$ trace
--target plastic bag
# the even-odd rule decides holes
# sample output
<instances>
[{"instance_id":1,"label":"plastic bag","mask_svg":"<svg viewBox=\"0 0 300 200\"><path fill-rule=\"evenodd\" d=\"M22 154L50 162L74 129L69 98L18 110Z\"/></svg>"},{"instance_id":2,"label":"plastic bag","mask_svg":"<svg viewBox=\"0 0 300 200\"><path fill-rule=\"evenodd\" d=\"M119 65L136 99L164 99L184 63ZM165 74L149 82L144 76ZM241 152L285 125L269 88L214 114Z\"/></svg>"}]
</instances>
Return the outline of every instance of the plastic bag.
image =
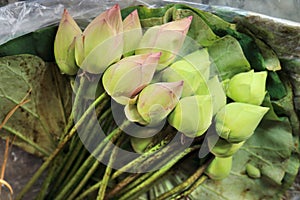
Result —
<instances>
[{"instance_id":1,"label":"plastic bag","mask_svg":"<svg viewBox=\"0 0 300 200\"><path fill-rule=\"evenodd\" d=\"M251 16L251 21L255 17L269 28L279 27L281 28L276 29L277 33L274 39L283 38L279 40L287 40L287 38L293 38L291 43L290 41L288 45L294 45L288 48L288 52L295 51L292 55L299 55L296 57L300 57L299 39L299 35L293 35L295 34L284 30L295 29L299 34L300 28L300 23L266 16L255 13L233 8L220 6L210 6L198 3L196 0L192 1L187 1L165 0L161 1L153 0L136 0L132 1L126 0L113 0L115 1L104 0L100 1L96 0L56 0L52 1L46 0L33 0L31 1L23 1L8 5L0 8L0 25L1 29L0 38L0 45L12 39L47 26L58 23L61 17L64 8L66 8L76 20L81 21L85 23L89 21L98 14L115 4L118 3L121 8L134 5L145 5L149 7L158 7L170 3L182 3L190 5L200 9L215 12L223 15L222 17L228 20L232 20L237 16L242 16L247 17Z\"/></svg>"}]
</instances>

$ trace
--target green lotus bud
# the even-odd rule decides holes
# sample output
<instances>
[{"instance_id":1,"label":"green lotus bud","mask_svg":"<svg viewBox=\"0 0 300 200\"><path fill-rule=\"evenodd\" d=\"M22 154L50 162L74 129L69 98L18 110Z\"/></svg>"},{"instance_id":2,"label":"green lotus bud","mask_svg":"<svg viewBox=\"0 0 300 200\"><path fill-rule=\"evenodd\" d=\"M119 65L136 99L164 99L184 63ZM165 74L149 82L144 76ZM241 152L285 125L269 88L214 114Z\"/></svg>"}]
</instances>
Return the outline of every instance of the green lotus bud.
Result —
<instances>
[{"instance_id":1,"label":"green lotus bud","mask_svg":"<svg viewBox=\"0 0 300 200\"><path fill-rule=\"evenodd\" d=\"M161 79L162 81L171 82L182 80L184 81L183 91L182 93L182 97L185 97L195 95L196 93L200 95L208 95L209 91L204 76L199 69L199 65L201 65L201 60L198 60L197 66L193 65L193 63L196 64L196 60L192 55L188 55L189 59L185 59L185 57L181 60L178 61L174 63L169 67L163 71L162 72ZM198 56L200 54L197 54L193 53L194 56ZM205 66L207 61L205 58L204 62ZM209 59L208 57L207 55L207 59ZM191 60L192 62L189 61Z\"/></svg>"},{"instance_id":2,"label":"green lotus bud","mask_svg":"<svg viewBox=\"0 0 300 200\"><path fill-rule=\"evenodd\" d=\"M216 126L216 130L219 136L227 140L232 143L235 143L243 141L247 139L251 136L263 117L270 108L258 106L250 104L235 102L232 103L228 104L221 109L216 115L215 120Z\"/></svg>"},{"instance_id":3,"label":"green lotus bud","mask_svg":"<svg viewBox=\"0 0 300 200\"><path fill-rule=\"evenodd\" d=\"M209 165L205 172L211 179L216 180L221 180L227 177L230 173L232 166L232 156L223 158L219 157L215 157L211 163Z\"/></svg>"},{"instance_id":4,"label":"green lotus bud","mask_svg":"<svg viewBox=\"0 0 300 200\"><path fill-rule=\"evenodd\" d=\"M143 138L131 137L130 139L131 145L134 151L141 154L144 153L144 152L147 147L152 141L152 137L147 138Z\"/></svg>"},{"instance_id":5,"label":"green lotus bud","mask_svg":"<svg viewBox=\"0 0 300 200\"><path fill-rule=\"evenodd\" d=\"M81 36L76 40L75 51L75 56L77 64L83 69L90 73L96 74L101 73L111 64L117 61L121 58L123 51L123 24L120 11L120 7L116 4L115 6L96 17L86 28Z\"/></svg>"},{"instance_id":6,"label":"green lotus bud","mask_svg":"<svg viewBox=\"0 0 300 200\"><path fill-rule=\"evenodd\" d=\"M249 177L254 178L259 178L261 177L261 173L259 169L251 164L248 163L246 166L246 171Z\"/></svg>"},{"instance_id":7,"label":"green lotus bud","mask_svg":"<svg viewBox=\"0 0 300 200\"><path fill-rule=\"evenodd\" d=\"M146 87L140 92L137 103L137 111L146 122L150 125L155 125L159 124L162 120L166 118L169 113L173 110L178 102L182 92L183 84L183 80L178 82L173 82L169 83L165 82L151 84Z\"/></svg>"},{"instance_id":8,"label":"green lotus bud","mask_svg":"<svg viewBox=\"0 0 300 200\"><path fill-rule=\"evenodd\" d=\"M237 102L249 103L250 104L259 105L263 102L266 92L266 88L265 90L266 84L267 73L266 71L260 72L254 72L254 70L250 70L252 71L241 73L240 73L231 78L228 84L227 92L227 96Z\"/></svg>"},{"instance_id":9,"label":"green lotus bud","mask_svg":"<svg viewBox=\"0 0 300 200\"><path fill-rule=\"evenodd\" d=\"M123 54L127 56L134 54L134 50L137 48L142 37L142 30L138 14L137 10L135 10L131 13L124 19L123 24L123 35L124 41Z\"/></svg>"},{"instance_id":10,"label":"green lotus bud","mask_svg":"<svg viewBox=\"0 0 300 200\"><path fill-rule=\"evenodd\" d=\"M72 75L76 74L78 70L78 68L75 61L75 38L81 34L82 32L78 25L70 15L66 9L65 9L61 20L57 31L54 43L54 53L56 62L61 72L65 74Z\"/></svg>"},{"instance_id":11,"label":"green lotus bud","mask_svg":"<svg viewBox=\"0 0 300 200\"><path fill-rule=\"evenodd\" d=\"M210 95L212 96L213 108L213 115L215 115L222 107L226 105L226 97L225 92L223 88L222 84L219 80L217 76L216 76L209 80L208 80L207 84L209 89Z\"/></svg>"},{"instance_id":12,"label":"green lotus bud","mask_svg":"<svg viewBox=\"0 0 300 200\"><path fill-rule=\"evenodd\" d=\"M146 125L148 124L139 113L137 109L137 105L135 104L127 104L124 109L125 115L126 117L129 121L138 123L142 125Z\"/></svg>"},{"instance_id":13,"label":"green lotus bud","mask_svg":"<svg viewBox=\"0 0 300 200\"><path fill-rule=\"evenodd\" d=\"M125 105L132 101L139 92L147 85L151 82L153 76L157 66L161 53L149 53L151 54L138 55L127 57L114 64L107 69L104 73L102 80L104 88L109 95L117 102L121 104Z\"/></svg>"},{"instance_id":14,"label":"green lotus bud","mask_svg":"<svg viewBox=\"0 0 300 200\"><path fill-rule=\"evenodd\" d=\"M182 46L192 20L192 17L189 17L175 21L174 21L158 26L154 26L148 29L143 36L137 50L136 49L135 54L143 54L153 52L163 52L159 63L160 64L157 70L161 70L168 66L169 64L173 62Z\"/></svg>"},{"instance_id":15,"label":"green lotus bud","mask_svg":"<svg viewBox=\"0 0 300 200\"><path fill-rule=\"evenodd\" d=\"M207 48L203 48L203 49L198 50L183 57L183 59L188 61L192 65L197 68L203 76L206 81L209 79L210 73L210 69L211 63L208 52Z\"/></svg>"},{"instance_id":16,"label":"green lotus bud","mask_svg":"<svg viewBox=\"0 0 300 200\"><path fill-rule=\"evenodd\" d=\"M223 139L219 138L217 142L215 143L213 139L214 136L212 136L207 138L208 143L208 147L209 147L211 153L218 157L227 157L231 156L239 150L241 146L246 142L244 141L237 143L230 143L227 141Z\"/></svg>"},{"instance_id":17,"label":"green lotus bud","mask_svg":"<svg viewBox=\"0 0 300 200\"><path fill-rule=\"evenodd\" d=\"M197 95L195 96L185 97L181 99L173 111L168 118L169 124L184 134L189 137L197 137L203 134L208 128L211 124L213 109L211 95Z\"/></svg>"}]
</instances>

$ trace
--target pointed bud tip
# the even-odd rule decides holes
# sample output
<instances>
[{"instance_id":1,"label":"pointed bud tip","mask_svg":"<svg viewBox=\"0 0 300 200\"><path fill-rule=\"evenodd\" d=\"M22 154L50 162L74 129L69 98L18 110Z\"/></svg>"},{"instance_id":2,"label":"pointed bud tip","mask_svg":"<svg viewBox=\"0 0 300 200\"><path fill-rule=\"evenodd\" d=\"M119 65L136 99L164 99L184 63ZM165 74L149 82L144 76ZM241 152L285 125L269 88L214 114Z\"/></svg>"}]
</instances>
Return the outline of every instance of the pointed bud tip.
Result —
<instances>
[{"instance_id":1,"label":"pointed bud tip","mask_svg":"<svg viewBox=\"0 0 300 200\"><path fill-rule=\"evenodd\" d=\"M115 4L112 8L113 9L118 9L116 10L120 9L120 8L119 4Z\"/></svg>"},{"instance_id":2,"label":"pointed bud tip","mask_svg":"<svg viewBox=\"0 0 300 200\"><path fill-rule=\"evenodd\" d=\"M67 19L71 16L70 15L66 8L64 8L63 15L63 17L62 18L66 20Z\"/></svg>"},{"instance_id":3,"label":"pointed bud tip","mask_svg":"<svg viewBox=\"0 0 300 200\"><path fill-rule=\"evenodd\" d=\"M132 16L138 15L138 13L137 9L136 9L129 14Z\"/></svg>"},{"instance_id":4,"label":"pointed bud tip","mask_svg":"<svg viewBox=\"0 0 300 200\"><path fill-rule=\"evenodd\" d=\"M150 56L155 57L161 58L160 57L162 54L162 52L158 52L156 53L151 53Z\"/></svg>"},{"instance_id":5,"label":"pointed bud tip","mask_svg":"<svg viewBox=\"0 0 300 200\"><path fill-rule=\"evenodd\" d=\"M190 16L186 18L190 21L192 21L193 17L194 16Z\"/></svg>"}]
</instances>

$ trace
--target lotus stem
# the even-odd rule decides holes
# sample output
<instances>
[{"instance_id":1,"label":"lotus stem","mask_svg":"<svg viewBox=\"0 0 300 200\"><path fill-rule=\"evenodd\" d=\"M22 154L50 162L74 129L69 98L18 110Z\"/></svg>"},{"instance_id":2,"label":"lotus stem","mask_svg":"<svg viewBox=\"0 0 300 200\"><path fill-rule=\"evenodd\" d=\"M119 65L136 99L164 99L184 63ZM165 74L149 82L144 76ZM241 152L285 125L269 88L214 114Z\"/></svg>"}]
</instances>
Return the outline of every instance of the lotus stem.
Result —
<instances>
[{"instance_id":1,"label":"lotus stem","mask_svg":"<svg viewBox=\"0 0 300 200\"><path fill-rule=\"evenodd\" d=\"M104 93L96 99L89 107L75 125L64 138L58 145L56 149L53 152L45 161L21 191L16 198L16 200L21 200L23 197L33 185L42 174L49 166L53 160L59 153L67 143L73 136L76 133L77 127L81 126L86 119L94 109L94 107L95 107L100 104L107 95L105 94L107 93Z\"/></svg>"}]
</instances>

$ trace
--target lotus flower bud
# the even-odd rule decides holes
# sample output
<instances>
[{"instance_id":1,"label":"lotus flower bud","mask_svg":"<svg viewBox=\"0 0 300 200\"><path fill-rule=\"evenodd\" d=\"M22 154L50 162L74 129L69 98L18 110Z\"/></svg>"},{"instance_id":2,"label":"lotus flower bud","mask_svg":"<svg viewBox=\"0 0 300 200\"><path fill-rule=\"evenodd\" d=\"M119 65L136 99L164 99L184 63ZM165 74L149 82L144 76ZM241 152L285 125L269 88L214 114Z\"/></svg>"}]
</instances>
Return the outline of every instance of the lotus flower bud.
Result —
<instances>
[{"instance_id":1,"label":"lotus flower bud","mask_svg":"<svg viewBox=\"0 0 300 200\"><path fill-rule=\"evenodd\" d=\"M54 43L54 53L56 62L62 73L70 75L73 75L77 73L78 69L78 68L75 61L75 38L81 34L82 32L78 25L77 24L74 20L69 14L67 10L65 9L61 20L57 31Z\"/></svg>"},{"instance_id":2,"label":"lotus flower bud","mask_svg":"<svg viewBox=\"0 0 300 200\"><path fill-rule=\"evenodd\" d=\"M152 141L152 137L147 138L143 138L131 137L130 139L131 145L134 151L141 154L144 152L147 147Z\"/></svg>"},{"instance_id":3,"label":"lotus flower bud","mask_svg":"<svg viewBox=\"0 0 300 200\"><path fill-rule=\"evenodd\" d=\"M227 141L223 139L219 138L217 142L217 143L214 144L214 142L212 139L212 137L208 137L207 139L208 143L208 147L209 147L211 153L218 157L227 157L231 156L239 150L241 146L246 142L244 141L237 143L230 143Z\"/></svg>"},{"instance_id":4,"label":"lotus flower bud","mask_svg":"<svg viewBox=\"0 0 300 200\"><path fill-rule=\"evenodd\" d=\"M254 178L259 178L261 177L261 173L259 169L251 164L248 163L246 166L246 171L249 177Z\"/></svg>"},{"instance_id":5,"label":"lotus flower bud","mask_svg":"<svg viewBox=\"0 0 300 200\"><path fill-rule=\"evenodd\" d=\"M208 89L207 84L203 75L198 68L201 68L192 64L196 64L195 57L194 59L191 55L189 56L193 63L188 60L184 58L174 63L169 67L163 71L162 72L161 79L162 81L171 82L182 80L184 81L183 91L182 93L182 97L185 97L195 95L196 93L200 95L206 95L210 94ZM201 60L198 60L198 64L196 65L201 65ZM203 62L207 62L206 58ZM199 55L197 54L193 54L194 56ZM208 57L207 55L207 59L209 59Z\"/></svg>"},{"instance_id":6,"label":"lotus flower bud","mask_svg":"<svg viewBox=\"0 0 300 200\"><path fill-rule=\"evenodd\" d=\"M98 74L103 72L108 66L114 62L118 61L121 57L123 52L123 24L120 11L120 8L117 4L110 9L101 14L92 21L86 28L81 36L76 42L75 51L75 55L77 64L83 69L90 73Z\"/></svg>"},{"instance_id":7,"label":"lotus flower bud","mask_svg":"<svg viewBox=\"0 0 300 200\"><path fill-rule=\"evenodd\" d=\"M215 115L222 107L226 105L226 97L225 92L223 88L222 84L219 80L217 76L215 76L207 82L208 87L210 92L211 97L212 95L213 109L213 115Z\"/></svg>"},{"instance_id":8,"label":"lotus flower bud","mask_svg":"<svg viewBox=\"0 0 300 200\"><path fill-rule=\"evenodd\" d=\"M159 60L161 53L152 53L148 54L138 55L127 57L114 64L107 69L104 74L102 80L104 88L109 95L117 102L121 104L125 105L132 101L137 94L147 85L151 82L153 76Z\"/></svg>"},{"instance_id":9,"label":"lotus flower bud","mask_svg":"<svg viewBox=\"0 0 300 200\"><path fill-rule=\"evenodd\" d=\"M124 109L125 115L128 120L132 122L136 122L142 125L146 125L148 124L139 113L137 109L137 105L135 104L127 104Z\"/></svg>"},{"instance_id":10,"label":"lotus flower bud","mask_svg":"<svg viewBox=\"0 0 300 200\"><path fill-rule=\"evenodd\" d=\"M208 128L211 124L213 109L211 96L207 95L197 95L195 96L185 97L181 99L173 111L168 118L169 124L184 134L189 137L197 137L203 134Z\"/></svg>"},{"instance_id":11,"label":"lotus flower bud","mask_svg":"<svg viewBox=\"0 0 300 200\"><path fill-rule=\"evenodd\" d=\"M137 50L134 52L137 54L143 54L153 52L163 52L159 63L160 64L157 70L161 70L168 66L174 60L182 46L191 23L192 17L181 19L177 21L173 21L159 26L154 26L148 29L143 36Z\"/></svg>"},{"instance_id":12,"label":"lotus flower bud","mask_svg":"<svg viewBox=\"0 0 300 200\"><path fill-rule=\"evenodd\" d=\"M251 136L263 117L270 108L258 106L250 104L235 102L232 103L228 104L221 109L216 115L215 120L216 126L216 130L220 137L224 138L231 143L236 143L241 142L247 139Z\"/></svg>"},{"instance_id":13,"label":"lotus flower bud","mask_svg":"<svg viewBox=\"0 0 300 200\"><path fill-rule=\"evenodd\" d=\"M123 35L124 41L123 54L127 56L132 55L137 47L138 47L140 41L142 37L142 30L138 14L137 10L135 10L131 13L124 19L123 24Z\"/></svg>"},{"instance_id":14,"label":"lotus flower bud","mask_svg":"<svg viewBox=\"0 0 300 200\"><path fill-rule=\"evenodd\" d=\"M249 103L250 104L259 105L263 102L266 92L265 88L266 86L267 71L261 72L254 72L254 70L252 70L248 72L240 73L231 78L228 84L227 92L227 96L237 102Z\"/></svg>"},{"instance_id":15,"label":"lotus flower bud","mask_svg":"<svg viewBox=\"0 0 300 200\"><path fill-rule=\"evenodd\" d=\"M232 166L232 156L224 158L219 157L215 157L208 167L205 172L211 179L216 180L221 180L227 177L230 173Z\"/></svg>"},{"instance_id":16,"label":"lotus flower bud","mask_svg":"<svg viewBox=\"0 0 300 200\"><path fill-rule=\"evenodd\" d=\"M141 117L150 125L155 125L160 124L162 120L166 118L169 113L173 110L178 102L182 92L183 84L183 80L178 82L174 82L168 83L164 82L151 84L146 87L140 92L137 103L137 110Z\"/></svg>"},{"instance_id":17,"label":"lotus flower bud","mask_svg":"<svg viewBox=\"0 0 300 200\"><path fill-rule=\"evenodd\" d=\"M197 68L197 69L203 76L206 81L209 79L210 73L210 69L211 63L207 48L203 48L203 49L198 50L183 57L183 59L188 61L192 65Z\"/></svg>"}]
</instances>

